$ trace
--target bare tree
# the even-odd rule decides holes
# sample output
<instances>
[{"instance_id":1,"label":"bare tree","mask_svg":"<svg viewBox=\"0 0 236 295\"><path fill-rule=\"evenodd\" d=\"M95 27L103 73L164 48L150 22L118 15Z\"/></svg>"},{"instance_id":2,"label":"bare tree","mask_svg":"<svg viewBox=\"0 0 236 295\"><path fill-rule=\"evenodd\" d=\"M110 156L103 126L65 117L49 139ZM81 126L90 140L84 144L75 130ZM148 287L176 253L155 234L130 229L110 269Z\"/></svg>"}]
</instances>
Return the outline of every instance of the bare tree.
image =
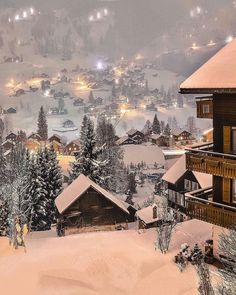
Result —
<instances>
[{"instance_id":1,"label":"bare tree","mask_svg":"<svg viewBox=\"0 0 236 295\"><path fill-rule=\"evenodd\" d=\"M164 255L168 251L173 231L176 225L176 215L173 209L169 207L167 202L168 201L164 200L162 202L158 204L157 209L157 235L157 239L155 243L155 249L159 249Z\"/></svg>"},{"instance_id":2,"label":"bare tree","mask_svg":"<svg viewBox=\"0 0 236 295\"><path fill-rule=\"evenodd\" d=\"M219 293L223 295L231 295L236 294L236 225L229 230L224 232L220 235L219 244L219 252L223 254L225 258L224 268L219 271L222 279L222 282L218 289L219 289Z\"/></svg>"}]
</instances>

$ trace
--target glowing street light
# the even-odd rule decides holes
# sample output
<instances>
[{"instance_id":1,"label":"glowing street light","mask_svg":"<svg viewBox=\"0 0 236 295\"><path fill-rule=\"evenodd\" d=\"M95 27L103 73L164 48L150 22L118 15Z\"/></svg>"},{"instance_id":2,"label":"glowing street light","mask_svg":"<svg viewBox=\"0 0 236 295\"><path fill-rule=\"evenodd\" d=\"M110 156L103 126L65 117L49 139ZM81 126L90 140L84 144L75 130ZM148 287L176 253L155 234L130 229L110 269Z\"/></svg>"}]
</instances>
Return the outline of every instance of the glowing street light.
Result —
<instances>
[{"instance_id":1,"label":"glowing street light","mask_svg":"<svg viewBox=\"0 0 236 295\"><path fill-rule=\"evenodd\" d=\"M98 70L102 70L103 68L103 64L100 60L98 63L97 61L97 68Z\"/></svg>"},{"instance_id":2,"label":"glowing street light","mask_svg":"<svg viewBox=\"0 0 236 295\"><path fill-rule=\"evenodd\" d=\"M34 8L31 7L30 10L31 15L35 14L34 13Z\"/></svg>"},{"instance_id":3,"label":"glowing street light","mask_svg":"<svg viewBox=\"0 0 236 295\"><path fill-rule=\"evenodd\" d=\"M94 16L92 15L89 16L89 20L90 22L94 21Z\"/></svg>"},{"instance_id":4,"label":"glowing street light","mask_svg":"<svg viewBox=\"0 0 236 295\"><path fill-rule=\"evenodd\" d=\"M109 15L108 14L108 9L105 8L104 11L103 11L105 16Z\"/></svg>"},{"instance_id":5,"label":"glowing street light","mask_svg":"<svg viewBox=\"0 0 236 295\"><path fill-rule=\"evenodd\" d=\"M23 18L27 18L28 15L26 11L23 11Z\"/></svg>"},{"instance_id":6,"label":"glowing street light","mask_svg":"<svg viewBox=\"0 0 236 295\"><path fill-rule=\"evenodd\" d=\"M20 17L19 14L15 15L14 19L16 20L14 21L18 21L20 18Z\"/></svg>"},{"instance_id":7,"label":"glowing street light","mask_svg":"<svg viewBox=\"0 0 236 295\"><path fill-rule=\"evenodd\" d=\"M97 19L101 19L101 13L99 12L97 12Z\"/></svg>"}]
</instances>

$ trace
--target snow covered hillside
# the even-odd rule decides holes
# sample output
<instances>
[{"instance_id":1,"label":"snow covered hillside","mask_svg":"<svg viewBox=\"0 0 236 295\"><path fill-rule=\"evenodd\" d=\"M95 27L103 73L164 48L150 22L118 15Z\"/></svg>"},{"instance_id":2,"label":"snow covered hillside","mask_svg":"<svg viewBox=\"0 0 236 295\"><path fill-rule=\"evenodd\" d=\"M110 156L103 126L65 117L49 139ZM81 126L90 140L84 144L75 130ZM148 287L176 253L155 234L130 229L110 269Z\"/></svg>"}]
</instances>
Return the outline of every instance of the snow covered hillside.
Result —
<instances>
[{"instance_id":1,"label":"snow covered hillside","mask_svg":"<svg viewBox=\"0 0 236 295\"><path fill-rule=\"evenodd\" d=\"M0 281L2 294L13 295L17 294L32 295L73 295L77 294L90 295L134 295L152 295L156 294L163 295L197 295L197 278L193 267L189 267L185 272L181 273L174 263L173 258L179 250L181 244L186 242L193 246L196 241L202 246L206 239L210 238L212 225L196 220L192 220L178 225L171 244L169 254L163 255L154 250L155 233L153 229L139 234L134 230L111 232L90 233L57 238L54 232L33 233L28 236L26 242L27 246L26 253L21 249L16 251L10 248L5 238L0 238Z\"/></svg>"}]
</instances>

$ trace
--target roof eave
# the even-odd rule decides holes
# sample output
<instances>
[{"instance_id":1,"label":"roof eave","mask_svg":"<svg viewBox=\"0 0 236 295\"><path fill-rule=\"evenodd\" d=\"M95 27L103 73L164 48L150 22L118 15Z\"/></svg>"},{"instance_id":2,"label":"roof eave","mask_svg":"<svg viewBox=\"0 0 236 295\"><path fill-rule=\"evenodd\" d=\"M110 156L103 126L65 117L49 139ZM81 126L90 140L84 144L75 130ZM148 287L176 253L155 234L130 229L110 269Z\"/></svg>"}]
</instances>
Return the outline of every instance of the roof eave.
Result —
<instances>
[{"instance_id":1,"label":"roof eave","mask_svg":"<svg viewBox=\"0 0 236 295\"><path fill-rule=\"evenodd\" d=\"M179 93L184 94L236 94L236 88L180 88L180 89Z\"/></svg>"}]
</instances>

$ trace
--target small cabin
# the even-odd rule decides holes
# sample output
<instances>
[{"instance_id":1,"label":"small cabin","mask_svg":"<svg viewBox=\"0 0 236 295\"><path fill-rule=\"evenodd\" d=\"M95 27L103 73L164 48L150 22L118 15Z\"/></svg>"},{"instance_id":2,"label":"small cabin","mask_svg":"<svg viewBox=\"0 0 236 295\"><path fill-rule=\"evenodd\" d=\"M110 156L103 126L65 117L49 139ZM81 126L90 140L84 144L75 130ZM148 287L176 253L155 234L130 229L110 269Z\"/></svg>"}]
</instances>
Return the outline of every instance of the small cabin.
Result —
<instances>
[{"instance_id":1,"label":"small cabin","mask_svg":"<svg viewBox=\"0 0 236 295\"><path fill-rule=\"evenodd\" d=\"M48 139L50 143L51 142L55 141L61 144L62 143L62 139L60 135L54 134Z\"/></svg>"},{"instance_id":2,"label":"small cabin","mask_svg":"<svg viewBox=\"0 0 236 295\"><path fill-rule=\"evenodd\" d=\"M120 138L116 141L116 144L120 146L124 145L133 144L137 144L137 142L133 139L128 136L124 136Z\"/></svg>"},{"instance_id":3,"label":"small cabin","mask_svg":"<svg viewBox=\"0 0 236 295\"><path fill-rule=\"evenodd\" d=\"M28 140L32 139L33 140L40 142L42 140L41 136L37 133L33 132L35 133L32 133L28 136Z\"/></svg>"},{"instance_id":4,"label":"small cabin","mask_svg":"<svg viewBox=\"0 0 236 295\"><path fill-rule=\"evenodd\" d=\"M146 229L154 227L157 227L158 222L160 219L158 216L158 208L156 204L154 204L152 205L141 209L136 212L136 216L139 230L140 229Z\"/></svg>"},{"instance_id":5,"label":"small cabin","mask_svg":"<svg viewBox=\"0 0 236 295\"><path fill-rule=\"evenodd\" d=\"M158 145L158 146L167 147L169 146L169 137L161 134L161 135L156 134L152 134L150 137L151 144L152 143Z\"/></svg>"},{"instance_id":6,"label":"small cabin","mask_svg":"<svg viewBox=\"0 0 236 295\"><path fill-rule=\"evenodd\" d=\"M2 147L4 151L4 152L8 151L12 149L15 143L16 142L9 140L7 140L2 143Z\"/></svg>"},{"instance_id":7,"label":"small cabin","mask_svg":"<svg viewBox=\"0 0 236 295\"><path fill-rule=\"evenodd\" d=\"M16 134L12 132L11 132L6 136L5 140L6 138L6 141L16 142L17 140L17 134Z\"/></svg>"},{"instance_id":8,"label":"small cabin","mask_svg":"<svg viewBox=\"0 0 236 295\"><path fill-rule=\"evenodd\" d=\"M41 145L42 144L38 141L33 139L34 138L30 138L28 139L27 139L25 143L25 147L30 151L32 152L36 152L40 149Z\"/></svg>"},{"instance_id":9,"label":"small cabin","mask_svg":"<svg viewBox=\"0 0 236 295\"><path fill-rule=\"evenodd\" d=\"M104 230L115 230L126 229L128 228L129 212L123 202L101 187L87 177L82 174L76 179L56 198L55 203L60 215L59 221L66 234L80 233L80 232Z\"/></svg>"},{"instance_id":10,"label":"small cabin","mask_svg":"<svg viewBox=\"0 0 236 295\"><path fill-rule=\"evenodd\" d=\"M127 133L128 137L133 139L136 143L142 143L144 139L145 136L144 135L142 132L136 129L130 129Z\"/></svg>"},{"instance_id":11,"label":"small cabin","mask_svg":"<svg viewBox=\"0 0 236 295\"><path fill-rule=\"evenodd\" d=\"M79 139L75 140L74 140L69 143L65 146L64 153L67 155L74 155L74 154L79 152L80 147L80 143Z\"/></svg>"}]
</instances>

